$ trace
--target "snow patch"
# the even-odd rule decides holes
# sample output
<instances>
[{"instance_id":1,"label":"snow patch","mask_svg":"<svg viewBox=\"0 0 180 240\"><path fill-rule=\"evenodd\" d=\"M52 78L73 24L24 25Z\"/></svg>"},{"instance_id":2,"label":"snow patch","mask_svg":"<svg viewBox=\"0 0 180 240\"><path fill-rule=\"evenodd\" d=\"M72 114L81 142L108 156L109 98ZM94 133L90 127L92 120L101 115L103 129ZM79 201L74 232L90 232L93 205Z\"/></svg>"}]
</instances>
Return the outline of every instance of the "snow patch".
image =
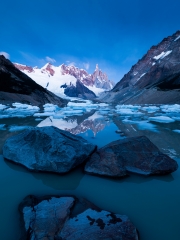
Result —
<instances>
[{"instance_id":1,"label":"snow patch","mask_svg":"<svg viewBox=\"0 0 180 240\"><path fill-rule=\"evenodd\" d=\"M180 39L180 36L179 36L173 41L178 41L176 40Z\"/></svg>"},{"instance_id":2,"label":"snow patch","mask_svg":"<svg viewBox=\"0 0 180 240\"><path fill-rule=\"evenodd\" d=\"M168 51L164 52L164 51L160 54L154 57L152 57L156 60L162 59L167 56L173 51L172 50Z\"/></svg>"}]
</instances>

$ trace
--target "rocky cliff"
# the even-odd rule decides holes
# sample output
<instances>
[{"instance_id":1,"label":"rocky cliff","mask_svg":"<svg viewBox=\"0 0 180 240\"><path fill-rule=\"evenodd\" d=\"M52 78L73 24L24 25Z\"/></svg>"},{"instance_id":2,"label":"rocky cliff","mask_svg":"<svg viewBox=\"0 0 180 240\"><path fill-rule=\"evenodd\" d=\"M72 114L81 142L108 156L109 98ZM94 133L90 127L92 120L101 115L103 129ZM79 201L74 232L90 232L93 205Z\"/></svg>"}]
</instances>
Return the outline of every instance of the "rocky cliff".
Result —
<instances>
[{"instance_id":1,"label":"rocky cliff","mask_svg":"<svg viewBox=\"0 0 180 240\"><path fill-rule=\"evenodd\" d=\"M46 89L39 85L29 77L18 69L7 59L2 55L0 55L0 102L3 103L10 103L15 102L26 103L34 105L41 105L47 103L51 103L56 104L60 106L63 106L67 102L61 98L58 97Z\"/></svg>"},{"instance_id":2,"label":"rocky cliff","mask_svg":"<svg viewBox=\"0 0 180 240\"><path fill-rule=\"evenodd\" d=\"M178 31L170 37L165 38L156 46L152 46L148 52L133 66L130 70L115 86L110 92L103 96L102 100L109 102L128 103L180 103L180 31Z\"/></svg>"}]
</instances>

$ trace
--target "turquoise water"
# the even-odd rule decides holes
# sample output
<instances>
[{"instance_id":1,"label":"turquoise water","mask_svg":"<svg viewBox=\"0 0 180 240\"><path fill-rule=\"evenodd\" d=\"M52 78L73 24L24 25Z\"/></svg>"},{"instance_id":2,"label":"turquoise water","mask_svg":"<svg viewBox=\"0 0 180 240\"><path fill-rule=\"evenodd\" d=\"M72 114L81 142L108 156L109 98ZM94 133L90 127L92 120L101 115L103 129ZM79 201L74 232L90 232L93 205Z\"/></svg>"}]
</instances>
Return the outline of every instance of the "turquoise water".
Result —
<instances>
[{"instance_id":1,"label":"turquoise water","mask_svg":"<svg viewBox=\"0 0 180 240\"><path fill-rule=\"evenodd\" d=\"M39 173L33 173L28 171L22 167L6 161L5 162L1 154L0 157L0 187L1 191L0 202L1 202L0 209L1 213L0 218L1 225L0 230L0 239L5 240L15 240L19 238L20 230L18 206L24 197L30 194L40 195L55 194L67 194L79 196L86 198L101 208L118 213L128 215L131 220L138 229L140 233L140 240L180 240L180 234L179 220L180 214L180 169L173 173L165 176L145 177L134 175L118 180L116 179L105 178L84 174L83 169L77 168L68 174L61 176L55 174ZM141 131L138 124L125 124L118 118L106 122L102 120L103 127L94 137L94 133L90 127L83 133L78 134L82 136L100 147L112 141L123 137L115 132L118 128L124 131L125 136L146 135L163 151L171 155L179 162L180 158L180 150L179 146L180 140L180 134L171 131L174 129L179 129L179 122L165 124L157 123L155 124L157 132L146 129ZM16 134L16 132L10 133L8 129L0 131L1 141L0 147L9 135ZM30 125L35 126L37 123L31 118L21 119L20 125ZM14 119L8 121L9 125L14 124Z\"/></svg>"}]
</instances>

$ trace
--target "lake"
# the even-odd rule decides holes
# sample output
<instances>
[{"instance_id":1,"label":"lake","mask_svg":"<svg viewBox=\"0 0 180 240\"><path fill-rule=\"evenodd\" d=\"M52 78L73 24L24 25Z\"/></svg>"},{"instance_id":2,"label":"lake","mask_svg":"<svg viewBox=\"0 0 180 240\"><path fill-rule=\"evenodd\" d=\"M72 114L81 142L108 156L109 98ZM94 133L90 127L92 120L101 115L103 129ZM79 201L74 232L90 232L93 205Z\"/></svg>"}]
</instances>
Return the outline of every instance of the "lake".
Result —
<instances>
[{"instance_id":1,"label":"lake","mask_svg":"<svg viewBox=\"0 0 180 240\"><path fill-rule=\"evenodd\" d=\"M112 141L123 138L133 136L146 135L162 152L167 154L179 163L180 161L180 105L163 105L159 106L149 105L139 106L125 105L113 106L105 104L94 104L89 101L74 101L69 103L67 107L62 109L50 104L45 106L43 111L23 105L5 106L0 106L0 160L1 216L0 239L10 240L19 239L20 233L20 227L18 207L19 203L29 194L40 195L54 194L58 195L74 195L78 197L84 197L99 207L108 211L128 215L131 220L139 231L141 240L180 240L180 234L179 220L180 214L180 169L170 175L145 177L136 175L131 175L125 178L119 179L113 179L88 175L84 173L82 167L77 168L63 176L55 174L45 173L36 173L30 172L24 168L4 160L2 154L2 147L6 139L24 129L33 126L43 127L52 125L81 136L100 147ZM115 133L119 128L122 132L122 134Z\"/></svg>"}]
</instances>

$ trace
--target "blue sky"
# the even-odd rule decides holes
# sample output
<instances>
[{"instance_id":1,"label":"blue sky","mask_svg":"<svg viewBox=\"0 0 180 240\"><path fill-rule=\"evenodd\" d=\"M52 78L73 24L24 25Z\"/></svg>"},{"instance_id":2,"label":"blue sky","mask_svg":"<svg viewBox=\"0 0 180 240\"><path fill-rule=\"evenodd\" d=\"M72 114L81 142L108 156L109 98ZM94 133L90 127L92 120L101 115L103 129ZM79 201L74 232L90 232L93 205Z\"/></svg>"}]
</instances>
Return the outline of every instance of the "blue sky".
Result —
<instances>
[{"instance_id":1,"label":"blue sky","mask_svg":"<svg viewBox=\"0 0 180 240\"><path fill-rule=\"evenodd\" d=\"M5 52L9 54L11 62L17 62L28 65L41 67L48 61L54 61L53 65L68 64L75 63L75 66L82 68L87 68L89 73L92 73L95 68L95 64L98 63L100 68L107 73L111 80L119 81L125 73L129 71L132 65L136 63L147 51L151 46L159 43L163 38L173 34L180 29L179 11L180 7L180 0L163 1L161 0L100 0L50 0L22 0L7 0L1 1L0 8L1 15L0 26L1 35L0 40L0 52Z\"/></svg>"}]
</instances>

